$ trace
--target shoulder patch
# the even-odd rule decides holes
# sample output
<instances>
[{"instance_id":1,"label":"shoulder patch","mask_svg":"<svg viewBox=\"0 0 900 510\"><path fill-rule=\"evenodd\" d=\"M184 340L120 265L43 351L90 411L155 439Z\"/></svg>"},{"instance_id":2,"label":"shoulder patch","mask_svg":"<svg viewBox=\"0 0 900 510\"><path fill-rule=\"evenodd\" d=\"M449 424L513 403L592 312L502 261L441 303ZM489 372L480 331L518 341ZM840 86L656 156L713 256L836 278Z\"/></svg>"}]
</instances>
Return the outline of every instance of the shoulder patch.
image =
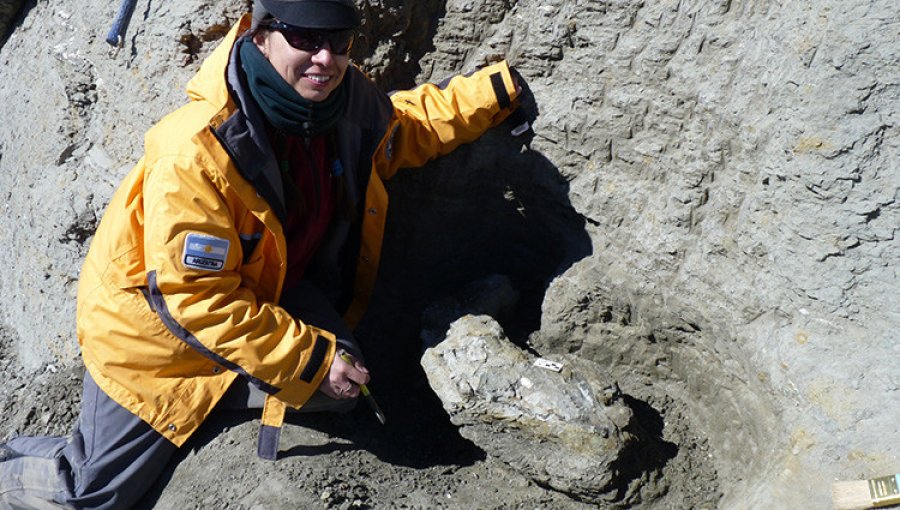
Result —
<instances>
[{"instance_id":1,"label":"shoulder patch","mask_svg":"<svg viewBox=\"0 0 900 510\"><path fill-rule=\"evenodd\" d=\"M227 257L230 245L230 241L217 237L201 234L191 233L186 236L185 241L183 255L183 262L186 267L199 270L218 271L224 267Z\"/></svg>"}]
</instances>

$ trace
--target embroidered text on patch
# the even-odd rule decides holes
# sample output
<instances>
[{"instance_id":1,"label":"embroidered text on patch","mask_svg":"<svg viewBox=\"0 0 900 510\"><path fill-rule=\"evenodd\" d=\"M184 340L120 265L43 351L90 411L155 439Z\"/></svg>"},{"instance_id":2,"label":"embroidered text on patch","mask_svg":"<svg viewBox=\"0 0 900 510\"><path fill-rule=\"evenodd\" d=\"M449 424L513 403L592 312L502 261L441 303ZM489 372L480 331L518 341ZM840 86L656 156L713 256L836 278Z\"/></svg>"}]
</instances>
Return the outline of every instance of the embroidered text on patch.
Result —
<instances>
[{"instance_id":1,"label":"embroidered text on patch","mask_svg":"<svg viewBox=\"0 0 900 510\"><path fill-rule=\"evenodd\" d=\"M228 240L212 236L192 233L186 236L184 248L183 262L186 267L195 269L204 270L218 271L222 269L226 261L230 243Z\"/></svg>"}]
</instances>

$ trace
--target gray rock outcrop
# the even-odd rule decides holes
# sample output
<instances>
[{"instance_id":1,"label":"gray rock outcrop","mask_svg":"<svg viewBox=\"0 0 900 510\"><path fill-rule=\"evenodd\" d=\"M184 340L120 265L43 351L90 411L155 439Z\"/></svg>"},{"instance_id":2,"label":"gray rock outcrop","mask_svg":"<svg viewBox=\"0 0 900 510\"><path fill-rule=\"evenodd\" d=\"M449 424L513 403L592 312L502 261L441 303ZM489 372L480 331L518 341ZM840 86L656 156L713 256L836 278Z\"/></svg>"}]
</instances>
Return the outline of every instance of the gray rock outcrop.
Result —
<instances>
[{"instance_id":1,"label":"gray rock outcrop","mask_svg":"<svg viewBox=\"0 0 900 510\"><path fill-rule=\"evenodd\" d=\"M567 353L594 362L628 394L656 410L663 440L679 446L675 464L702 475L705 484L671 483L660 508L678 507L693 487L703 487L719 508L828 508L831 482L897 472L900 461L900 363L900 274L900 149L899 13L894 0L836 0L781 2L766 0L666 1L460 0L413 2L367 2L367 23L352 56L388 90L447 76L507 55L526 79L526 105L533 114L534 133L512 139L505 126L419 172L403 172L390 185L392 200L378 295L363 328L391 331L391 339L417 351L421 309L486 274L506 274L522 296L508 332L544 356ZM95 227L116 184L140 156L142 132L185 99L184 84L249 2L228 0L138 3L123 49L113 54L103 39L119 5L108 0L49 0L27 4L24 16L0 49L0 185L5 213L0 218L0 297L5 360L23 372L80 364L74 331L75 293L80 265ZM676 464L689 451L696 461Z\"/></svg>"}]
</instances>

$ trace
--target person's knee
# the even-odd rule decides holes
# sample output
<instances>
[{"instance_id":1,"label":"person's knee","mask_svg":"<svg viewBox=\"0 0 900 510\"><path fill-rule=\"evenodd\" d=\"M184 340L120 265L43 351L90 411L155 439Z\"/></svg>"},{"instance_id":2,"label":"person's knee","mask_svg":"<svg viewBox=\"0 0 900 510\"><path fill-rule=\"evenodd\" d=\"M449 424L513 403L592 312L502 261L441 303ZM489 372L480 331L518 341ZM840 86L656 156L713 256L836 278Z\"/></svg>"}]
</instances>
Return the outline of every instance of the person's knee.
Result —
<instances>
[{"instance_id":1,"label":"person's knee","mask_svg":"<svg viewBox=\"0 0 900 510\"><path fill-rule=\"evenodd\" d=\"M65 502L70 492L60 472L58 463L56 459L22 455L13 451L11 455L6 457L0 464L0 509L36 508L45 509L68 509L73 508ZM5 452L10 453L11 449Z\"/></svg>"}]
</instances>

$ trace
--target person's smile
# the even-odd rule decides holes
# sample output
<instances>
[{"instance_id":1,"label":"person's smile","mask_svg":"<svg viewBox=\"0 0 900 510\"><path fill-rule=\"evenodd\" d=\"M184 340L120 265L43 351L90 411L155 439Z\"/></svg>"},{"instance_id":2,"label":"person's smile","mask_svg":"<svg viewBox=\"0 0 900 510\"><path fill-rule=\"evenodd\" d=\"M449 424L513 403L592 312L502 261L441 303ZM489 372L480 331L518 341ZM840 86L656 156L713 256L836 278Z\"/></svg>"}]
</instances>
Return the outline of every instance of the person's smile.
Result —
<instances>
[{"instance_id":1,"label":"person's smile","mask_svg":"<svg viewBox=\"0 0 900 510\"><path fill-rule=\"evenodd\" d=\"M283 34L277 31L269 31L267 37L254 39L257 45L278 73L305 99L316 102L324 101L341 83L349 63L349 57L345 54L341 55L333 53L329 42L311 52L294 47L288 43Z\"/></svg>"}]
</instances>

